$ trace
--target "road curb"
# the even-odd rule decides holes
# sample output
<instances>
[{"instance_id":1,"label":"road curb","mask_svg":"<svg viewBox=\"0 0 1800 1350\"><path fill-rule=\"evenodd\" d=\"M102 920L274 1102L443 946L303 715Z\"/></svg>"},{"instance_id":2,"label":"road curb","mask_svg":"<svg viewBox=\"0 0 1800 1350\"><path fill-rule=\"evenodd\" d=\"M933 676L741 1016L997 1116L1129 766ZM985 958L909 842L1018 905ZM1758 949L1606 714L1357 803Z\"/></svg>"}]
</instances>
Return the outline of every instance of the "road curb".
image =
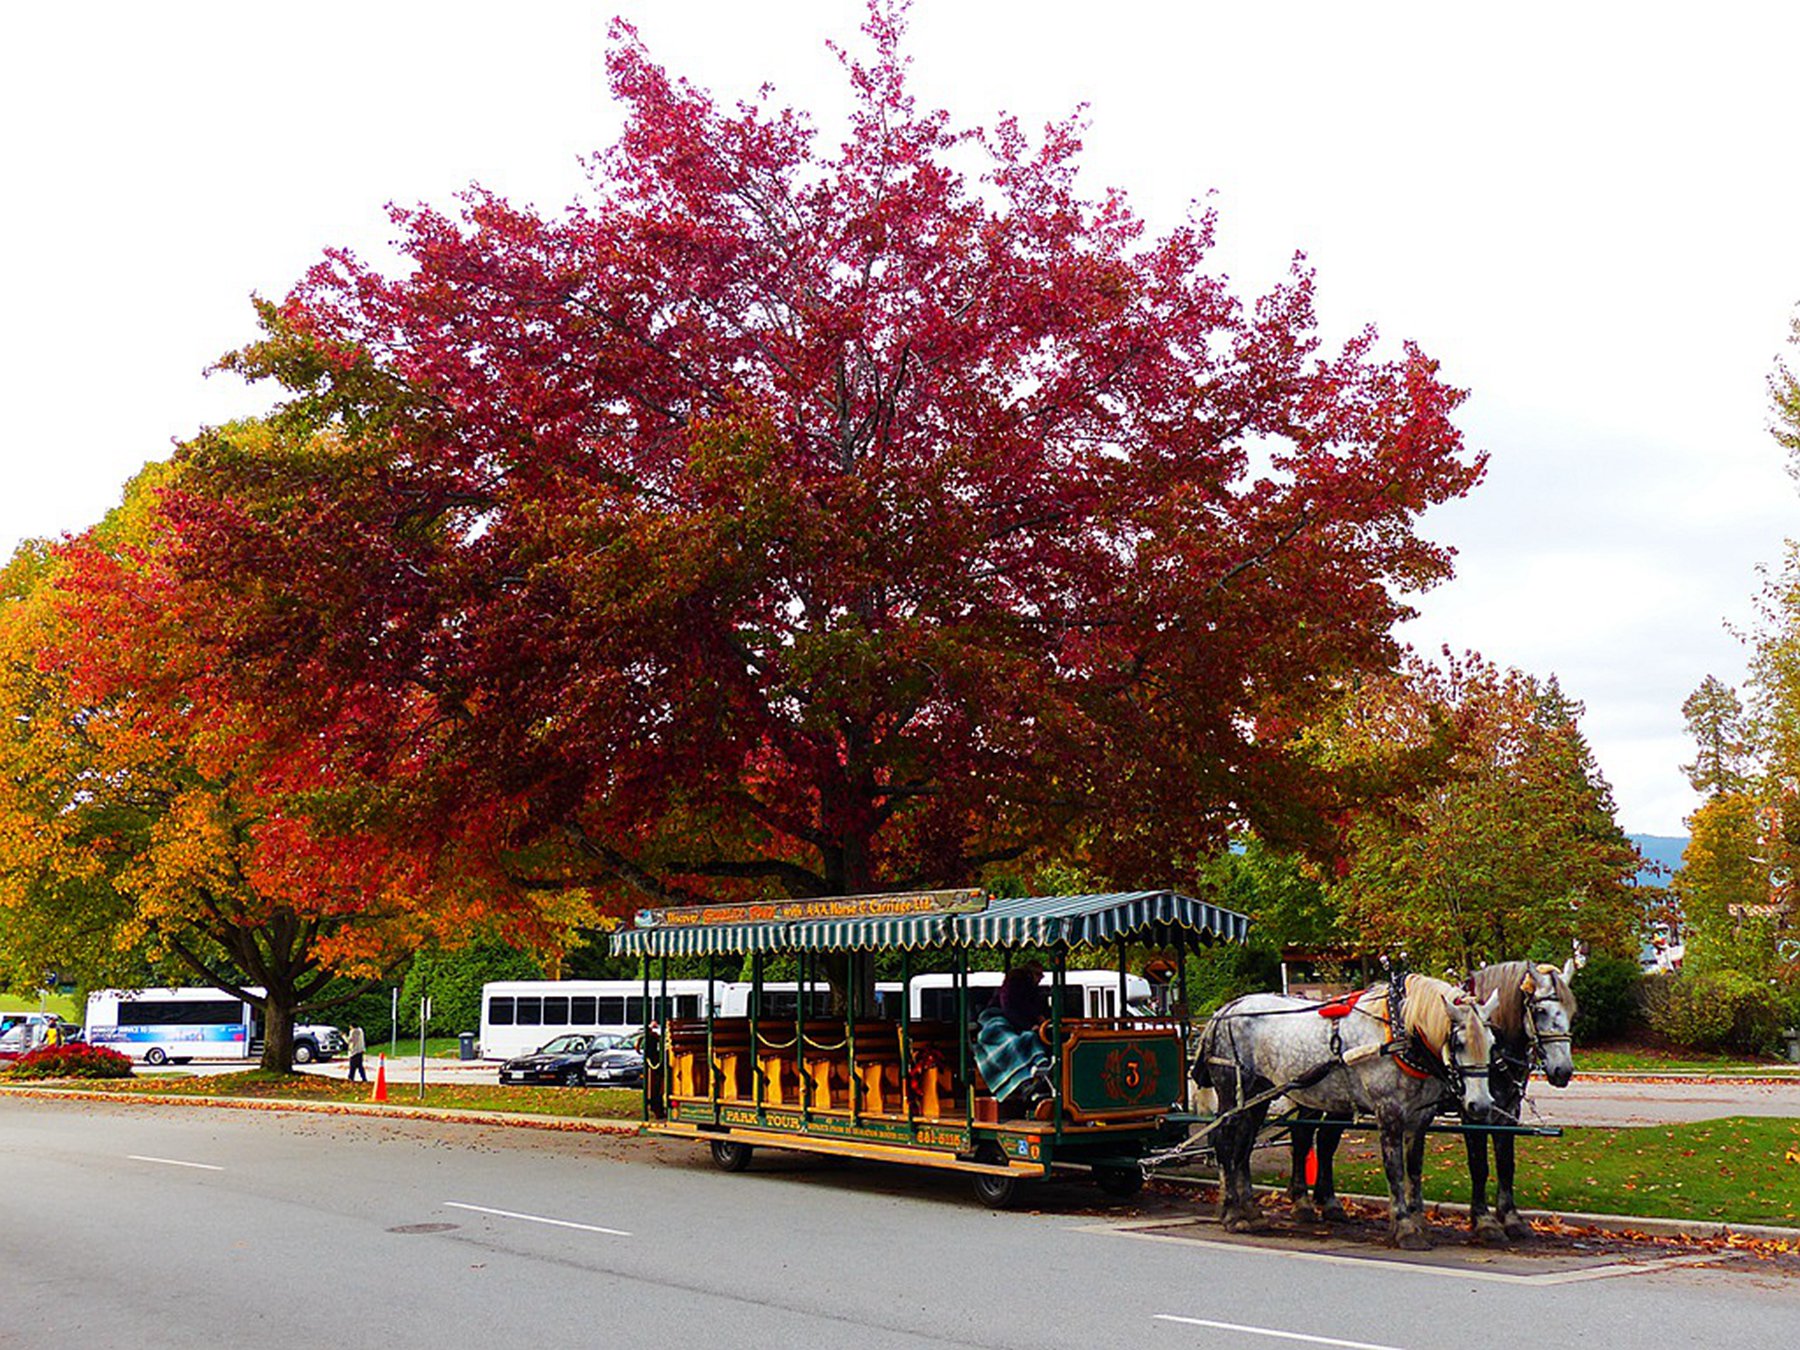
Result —
<instances>
[{"instance_id":1,"label":"road curb","mask_svg":"<svg viewBox=\"0 0 1800 1350\"><path fill-rule=\"evenodd\" d=\"M639 1124L610 1120L367 1102L311 1102L299 1100L109 1092L101 1090L33 1088L0 1085L0 1094L46 1100L76 1100L139 1103L163 1106L194 1105L229 1109L285 1111L499 1125L555 1131L627 1136L639 1134Z\"/></svg>"},{"instance_id":2,"label":"road curb","mask_svg":"<svg viewBox=\"0 0 1800 1350\"><path fill-rule=\"evenodd\" d=\"M1553 1210L1521 1209L1520 1213L1529 1220L1570 1227L1582 1227L1624 1235L1631 1234L1674 1239L1713 1240L1735 1236L1746 1239L1800 1245L1800 1228L1751 1224ZM1446 1219L1467 1218L1470 1207L1465 1203L1449 1201L1427 1201L1426 1208L1431 1216ZM1198 1187L1217 1188L1216 1178L1176 1175L1158 1175L1154 1180ZM1388 1195L1346 1194L1339 1198L1383 1209L1390 1203ZM1286 1187L1257 1183L1253 1189L1260 1194L1286 1195Z\"/></svg>"}]
</instances>

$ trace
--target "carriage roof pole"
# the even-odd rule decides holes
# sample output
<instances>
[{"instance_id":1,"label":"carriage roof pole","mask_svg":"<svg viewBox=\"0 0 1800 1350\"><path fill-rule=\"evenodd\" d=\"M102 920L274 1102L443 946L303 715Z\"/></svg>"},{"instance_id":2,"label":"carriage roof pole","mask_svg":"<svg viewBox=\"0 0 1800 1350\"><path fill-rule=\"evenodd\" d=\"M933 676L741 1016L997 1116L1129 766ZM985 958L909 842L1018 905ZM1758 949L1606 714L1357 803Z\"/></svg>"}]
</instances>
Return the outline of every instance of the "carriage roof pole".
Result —
<instances>
[{"instance_id":1,"label":"carriage roof pole","mask_svg":"<svg viewBox=\"0 0 1800 1350\"><path fill-rule=\"evenodd\" d=\"M795 951L796 979L795 1004L795 1066L803 1128L808 1121L811 1081L806 1069L805 1018L807 995L807 965L805 949L801 948Z\"/></svg>"},{"instance_id":2,"label":"carriage roof pole","mask_svg":"<svg viewBox=\"0 0 1800 1350\"><path fill-rule=\"evenodd\" d=\"M964 1121L973 1123L973 1086L969 1073L969 1031L967 986L968 966L967 948L959 946L956 950L954 973L956 989L958 1064L958 1081L963 1086Z\"/></svg>"},{"instance_id":3,"label":"carriage roof pole","mask_svg":"<svg viewBox=\"0 0 1800 1350\"><path fill-rule=\"evenodd\" d=\"M1125 1018L1127 1006L1127 951L1125 938L1122 933L1117 942L1118 964L1118 1003L1116 1015L1121 1019Z\"/></svg>"},{"instance_id":4,"label":"carriage roof pole","mask_svg":"<svg viewBox=\"0 0 1800 1350\"><path fill-rule=\"evenodd\" d=\"M1053 974L1053 987L1051 1011L1052 1031L1055 1053L1055 1066L1061 1079L1066 1082L1063 1028L1062 1024L1067 972L1067 945L1060 945L1052 948ZM1063 1128L1064 1093L1060 1085L1053 1097L1053 1130L1055 1139L1061 1140Z\"/></svg>"},{"instance_id":5,"label":"carriage roof pole","mask_svg":"<svg viewBox=\"0 0 1800 1350\"><path fill-rule=\"evenodd\" d=\"M707 1022L706 1047L709 1096L715 1119L718 1113L720 1084L716 1058L714 1034L715 1014L709 999ZM706 977L709 990L714 980L716 955L709 950L707 957Z\"/></svg>"},{"instance_id":6,"label":"carriage roof pole","mask_svg":"<svg viewBox=\"0 0 1800 1350\"><path fill-rule=\"evenodd\" d=\"M649 1120L652 1076L660 1067L650 1062L652 1040L649 1033L649 1024L651 1020L651 957L647 953L641 957L643 989L641 1008L644 1022L641 1032L646 1063L642 1092L641 1118L645 1123ZM666 1037L662 1037L656 1054L666 1063Z\"/></svg>"},{"instance_id":7,"label":"carriage roof pole","mask_svg":"<svg viewBox=\"0 0 1800 1350\"><path fill-rule=\"evenodd\" d=\"M751 993L748 1009L751 1048L750 1053L754 1103L759 1116L765 1105L766 1090L765 1077L762 1066L762 1045L760 1035L760 1011L763 952L759 949L751 953Z\"/></svg>"},{"instance_id":8,"label":"carriage roof pole","mask_svg":"<svg viewBox=\"0 0 1800 1350\"><path fill-rule=\"evenodd\" d=\"M855 1022L861 990L861 983L858 951L848 950L845 954L846 981L847 985L845 1003L845 1035L848 1103L852 1125L861 1122L859 1083L857 1072L855 1033Z\"/></svg>"},{"instance_id":9,"label":"carriage roof pole","mask_svg":"<svg viewBox=\"0 0 1800 1350\"><path fill-rule=\"evenodd\" d=\"M659 972L661 981L657 1009L658 1036L665 1065L668 1061L667 1048L670 1037L670 1025L668 983L669 957L665 949L660 958ZM667 1098L665 1085L665 1103Z\"/></svg>"},{"instance_id":10,"label":"carriage roof pole","mask_svg":"<svg viewBox=\"0 0 1800 1350\"><path fill-rule=\"evenodd\" d=\"M915 1113L912 1086L910 1082L912 1063L912 1043L910 1010L912 973L911 969L910 948L902 947L901 953L900 1029L899 1033L901 1088L908 1122L909 1136L913 1135Z\"/></svg>"}]
</instances>

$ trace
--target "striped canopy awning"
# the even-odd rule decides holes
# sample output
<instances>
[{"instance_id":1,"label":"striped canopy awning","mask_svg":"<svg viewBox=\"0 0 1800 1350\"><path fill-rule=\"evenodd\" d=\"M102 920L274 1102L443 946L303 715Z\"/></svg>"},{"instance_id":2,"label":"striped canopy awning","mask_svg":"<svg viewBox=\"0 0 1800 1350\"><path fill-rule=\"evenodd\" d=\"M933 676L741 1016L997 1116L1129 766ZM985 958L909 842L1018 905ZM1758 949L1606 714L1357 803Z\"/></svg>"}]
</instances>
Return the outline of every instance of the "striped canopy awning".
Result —
<instances>
[{"instance_id":1,"label":"striped canopy awning","mask_svg":"<svg viewBox=\"0 0 1800 1350\"><path fill-rule=\"evenodd\" d=\"M1169 942L1178 931L1204 941L1244 941L1250 922L1244 915L1169 890L1063 896L994 898L978 913L933 913L894 917L842 918L781 922L633 928L612 935L614 955L680 956L782 950L829 951L941 948L1066 948L1103 946L1120 940Z\"/></svg>"}]
</instances>

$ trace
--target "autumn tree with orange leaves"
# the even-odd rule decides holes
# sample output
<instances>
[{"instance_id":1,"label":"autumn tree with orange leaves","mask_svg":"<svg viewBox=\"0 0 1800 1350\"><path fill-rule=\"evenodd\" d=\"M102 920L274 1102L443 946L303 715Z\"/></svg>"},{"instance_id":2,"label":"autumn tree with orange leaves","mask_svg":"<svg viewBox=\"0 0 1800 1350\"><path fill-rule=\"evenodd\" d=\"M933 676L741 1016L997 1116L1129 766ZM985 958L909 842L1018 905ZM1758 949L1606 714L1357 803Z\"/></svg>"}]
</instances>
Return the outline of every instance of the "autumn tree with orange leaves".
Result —
<instances>
[{"instance_id":1,"label":"autumn tree with orange leaves","mask_svg":"<svg viewBox=\"0 0 1800 1350\"><path fill-rule=\"evenodd\" d=\"M46 967L79 972L84 982L144 983L155 972L183 983L207 984L244 998L262 1013L265 1069L288 1070L296 1018L325 1013L360 990L337 976L378 976L424 938L481 918L490 907L485 894L405 875L390 858L346 848L343 836L322 848L306 809L265 778L261 747L210 675L211 653L174 619L173 580L162 566L166 542L157 500L174 473L166 464L146 470L103 524L62 546L27 545L0 575L0 964L13 987L26 987Z\"/></svg>"}]
</instances>

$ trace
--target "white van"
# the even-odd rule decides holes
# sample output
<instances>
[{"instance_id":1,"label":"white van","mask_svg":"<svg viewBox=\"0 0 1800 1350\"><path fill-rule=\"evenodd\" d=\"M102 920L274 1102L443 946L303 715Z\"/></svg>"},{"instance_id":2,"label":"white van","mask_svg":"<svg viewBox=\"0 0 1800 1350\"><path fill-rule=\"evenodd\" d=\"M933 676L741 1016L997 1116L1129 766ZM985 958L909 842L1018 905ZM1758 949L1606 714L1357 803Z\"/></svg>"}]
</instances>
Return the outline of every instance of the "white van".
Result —
<instances>
[{"instance_id":1,"label":"white van","mask_svg":"<svg viewBox=\"0 0 1800 1350\"><path fill-rule=\"evenodd\" d=\"M211 987L176 987L129 990L101 990L89 995L86 1017L86 1039L94 1045L104 1045L152 1066L195 1059L215 1060L250 1059L263 1051L256 1009L237 997ZM346 1050L345 1038L336 1027L321 1025L295 1025L293 1033L293 1059L298 1064L327 1059Z\"/></svg>"}]
</instances>

